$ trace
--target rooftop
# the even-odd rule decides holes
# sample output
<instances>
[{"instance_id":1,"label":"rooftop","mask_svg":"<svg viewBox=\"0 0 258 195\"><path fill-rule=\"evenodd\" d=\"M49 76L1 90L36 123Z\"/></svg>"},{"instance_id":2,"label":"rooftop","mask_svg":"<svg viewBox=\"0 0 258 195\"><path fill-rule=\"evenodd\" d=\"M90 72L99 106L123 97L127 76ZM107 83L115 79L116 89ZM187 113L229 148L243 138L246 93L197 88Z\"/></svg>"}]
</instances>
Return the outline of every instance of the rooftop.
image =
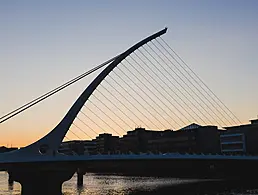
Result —
<instances>
[{"instance_id":1,"label":"rooftop","mask_svg":"<svg viewBox=\"0 0 258 195\"><path fill-rule=\"evenodd\" d=\"M201 127L201 125L194 123L191 124L186 126L178 130L185 130L196 129L200 127Z\"/></svg>"},{"instance_id":2,"label":"rooftop","mask_svg":"<svg viewBox=\"0 0 258 195\"><path fill-rule=\"evenodd\" d=\"M250 124L238 125L234 126L224 127L222 127L226 129L226 130L235 128L248 127L256 125L258 125L258 119L253 119L248 121L252 122Z\"/></svg>"}]
</instances>

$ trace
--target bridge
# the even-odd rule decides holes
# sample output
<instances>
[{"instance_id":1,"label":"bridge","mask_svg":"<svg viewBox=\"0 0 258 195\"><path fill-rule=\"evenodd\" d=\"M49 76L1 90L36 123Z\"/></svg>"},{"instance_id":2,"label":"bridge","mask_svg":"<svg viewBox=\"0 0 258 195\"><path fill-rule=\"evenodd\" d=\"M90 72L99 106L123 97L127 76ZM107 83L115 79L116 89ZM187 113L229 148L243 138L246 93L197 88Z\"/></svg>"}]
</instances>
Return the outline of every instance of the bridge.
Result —
<instances>
[{"instance_id":1,"label":"bridge","mask_svg":"<svg viewBox=\"0 0 258 195\"><path fill-rule=\"evenodd\" d=\"M38 194L37 189L42 189L42 194L62 194L61 189L63 182L70 179L79 168L82 172L91 171L118 172L132 174L144 174L148 173L160 175L166 175L178 177L224 177L243 176L255 170L258 156L213 154L191 153L154 153L150 152L137 154L101 154L69 156L58 152L60 145L69 132L79 138L79 130L89 138L99 129L103 132L113 132L119 136L121 131L140 124L151 129L174 129L193 121L203 125L210 125L217 124L221 127L241 123L238 119L200 79L161 37L167 32L167 27L137 43L124 52L118 55L47 93L0 118L2 123L10 119L47 98L96 71L102 69L98 75L81 94L63 118L55 128L42 138L28 146L12 152L0 154L0 168L10 174L14 180L22 184L22 195ZM87 127L87 131L82 130L81 126ZM85 120L81 120L83 115Z\"/></svg>"}]
</instances>

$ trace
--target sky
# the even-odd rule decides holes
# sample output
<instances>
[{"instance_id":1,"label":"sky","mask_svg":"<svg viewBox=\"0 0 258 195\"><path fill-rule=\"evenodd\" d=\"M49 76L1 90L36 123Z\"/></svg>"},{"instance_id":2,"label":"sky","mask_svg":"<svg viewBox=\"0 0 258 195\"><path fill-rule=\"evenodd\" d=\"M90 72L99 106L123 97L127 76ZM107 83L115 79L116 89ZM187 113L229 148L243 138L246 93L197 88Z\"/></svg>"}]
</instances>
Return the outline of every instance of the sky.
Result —
<instances>
[{"instance_id":1,"label":"sky","mask_svg":"<svg viewBox=\"0 0 258 195\"><path fill-rule=\"evenodd\" d=\"M0 1L0 90L0 112L1 116L44 93L124 51L129 47L147 36L168 26L168 31L164 37L167 42L188 64L243 123L248 123L250 119L257 118L258 112L258 92L257 88L258 82L257 74L258 70L258 1L254 0L241 1L237 0L219 0L215 1L207 0L178 0L120 1L116 0L76 1L61 0L53 1L34 1L30 0L18 1ZM0 145L11 146L25 146L37 140L50 131L59 122L82 91L96 75L92 75L55 96L20 115L0 125Z\"/></svg>"}]
</instances>

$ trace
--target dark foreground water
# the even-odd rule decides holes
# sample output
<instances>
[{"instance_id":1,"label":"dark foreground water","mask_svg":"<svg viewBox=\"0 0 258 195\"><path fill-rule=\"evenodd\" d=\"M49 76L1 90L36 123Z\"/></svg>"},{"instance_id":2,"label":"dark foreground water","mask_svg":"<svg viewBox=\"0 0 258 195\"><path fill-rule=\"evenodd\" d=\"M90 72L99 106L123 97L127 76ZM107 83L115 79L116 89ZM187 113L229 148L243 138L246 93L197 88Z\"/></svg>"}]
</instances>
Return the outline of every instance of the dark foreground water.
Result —
<instances>
[{"instance_id":1,"label":"dark foreground water","mask_svg":"<svg viewBox=\"0 0 258 195\"><path fill-rule=\"evenodd\" d=\"M165 178L143 177L122 176L114 175L99 175L87 173L84 177L84 187L77 187L76 180L76 175L70 180L64 183L63 188L64 195L134 195L140 195L173 194L178 195L182 194L193 195L241 195L258 194L258 186L255 181L252 183L244 181L232 181L228 182L219 180L189 180L185 179ZM20 190L21 188L19 183L16 183L12 186L8 186L8 174L4 172L0 172L0 195L20 195Z\"/></svg>"}]
</instances>

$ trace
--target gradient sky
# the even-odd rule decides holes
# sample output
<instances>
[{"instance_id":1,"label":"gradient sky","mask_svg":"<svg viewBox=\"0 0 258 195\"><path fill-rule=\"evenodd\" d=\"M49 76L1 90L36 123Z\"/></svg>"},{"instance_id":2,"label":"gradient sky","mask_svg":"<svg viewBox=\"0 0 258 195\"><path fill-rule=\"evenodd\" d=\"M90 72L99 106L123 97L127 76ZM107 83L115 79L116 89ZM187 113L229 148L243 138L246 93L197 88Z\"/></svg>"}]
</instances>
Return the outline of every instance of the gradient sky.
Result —
<instances>
[{"instance_id":1,"label":"gradient sky","mask_svg":"<svg viewBox=\"0 0 258 195\"><path fill-rule=\"evenodd\" d=\"M6 0L0 2L0 86L1 90L0 99L0 116L8 112L72 78L120 53L141 39L167 26L169 32L163 37L189 65L236 115L245 123L250 119L256 118L258 114L258 54L258 1L254 0L241 1L237 0L187 0L125 1L112 0L108 1L70 1L66 0L52 1L12 1ZM86 79L33 108L3 124L0 124L0 145L8 145L23 146L33 142L47 133L58 123L78 96L93 77Z\"/></svg>"}]
</instances>

